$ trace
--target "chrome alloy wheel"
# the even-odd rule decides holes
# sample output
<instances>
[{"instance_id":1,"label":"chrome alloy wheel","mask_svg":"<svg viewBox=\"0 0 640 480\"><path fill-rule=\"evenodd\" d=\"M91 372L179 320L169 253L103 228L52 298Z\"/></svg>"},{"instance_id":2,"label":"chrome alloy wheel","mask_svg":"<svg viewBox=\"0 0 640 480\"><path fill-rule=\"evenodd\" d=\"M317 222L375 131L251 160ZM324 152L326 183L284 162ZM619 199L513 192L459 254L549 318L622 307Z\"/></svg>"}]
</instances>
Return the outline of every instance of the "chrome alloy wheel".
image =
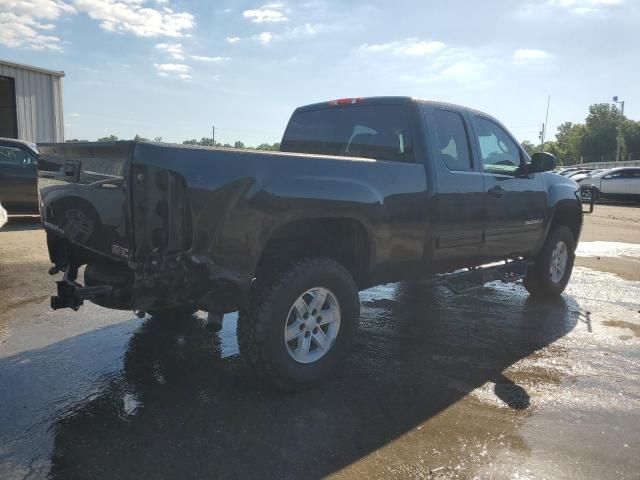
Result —
<instances>
[{"instance_id":1,"label":"chrome alloy wheel","mask_svg":"<svg viewBox=\"0 0 640 480\"><path fill-rule=\"evenodd\" d=\"M550 269L551 281L556 284L560 282L564 276L568 260L568 254L569 256L567 245L563 241L559 241L555 246L552 252L551 259Z\"/></svg>"},{"instance_id":2,"label":"chrome alloy wheel","mask_svg":"<svg viewBox=\"0 0 640 480\"><path fill-rule=\"evenodd\" d=\"M334 294L328 289L321 287L317 287L308 290L295 301L289 312L284 329L284 340L288 353L295 361L306 364L315 362L324 356L333 346L336 340L340 326L341 318L341 312L339 304Z\"/></svg>"}]
</instances>

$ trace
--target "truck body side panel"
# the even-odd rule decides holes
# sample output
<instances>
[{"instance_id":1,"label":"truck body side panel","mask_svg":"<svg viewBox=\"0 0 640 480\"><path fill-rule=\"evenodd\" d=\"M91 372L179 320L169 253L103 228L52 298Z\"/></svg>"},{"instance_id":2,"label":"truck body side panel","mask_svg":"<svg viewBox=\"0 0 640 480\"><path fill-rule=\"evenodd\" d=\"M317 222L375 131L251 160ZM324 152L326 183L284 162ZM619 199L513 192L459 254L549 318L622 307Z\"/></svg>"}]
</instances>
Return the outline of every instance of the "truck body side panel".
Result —
<instances>
[{"instance_id":1,"label":"truck body side panel","mask_svg":"<svg viewBox=\"0 0 640 480\"><path fill-rule=\"evenodd\" d=\"M286 224L299 220L342 218L356 221L367 231L371 248L371 272L378 277L400 265L416 264L422 258L424 245L426 182L423 165L362 159L249 151L171 147L148 144L137 144L133 170L142 167L166 169L184 179L193 232L191 255L217 269L230 270L245 278L252 277L263 249L275 231ZM134 188L134 212L138 212L138 207ZM148 202L144 196L137 201ZM152 211L154 205L146 205Z\"/></svg>"}]
</instances>

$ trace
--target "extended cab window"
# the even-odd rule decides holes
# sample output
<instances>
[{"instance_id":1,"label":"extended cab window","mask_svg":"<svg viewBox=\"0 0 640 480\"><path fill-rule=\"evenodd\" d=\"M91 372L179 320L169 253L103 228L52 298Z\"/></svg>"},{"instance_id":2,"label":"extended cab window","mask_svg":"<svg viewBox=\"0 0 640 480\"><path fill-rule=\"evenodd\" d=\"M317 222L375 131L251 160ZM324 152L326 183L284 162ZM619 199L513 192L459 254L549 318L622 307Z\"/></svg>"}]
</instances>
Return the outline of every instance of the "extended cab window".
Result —
<instances>
[{"instance_id":1,"label":"extended cab window","mask_svg":"<svg viewBox=\"0 0 640 480\"><path fill-rule=\"evenodd\" d=\"M472 169L471 157L469 149L468 138L464 122L460 114L451 111L436 109L434 113L435 124L438 141L438 147L440 151L444 162L450 170L461 171Z\"/></svg>"},{"instance_id":2,"label":"extended cab window","mask_svg":"<svg viewBox=\"0 0 640 480\"><path fill-rule=\"evenodd\" d=\"M474 119L474 129L476 134L482 162L483 170L488 173L514 175L521 165L521 151L517 144L511 138L504 129L491 120L477 116Z\"/></svg>"},{"instance_id":3,"label":"extended cab window","mask_svg":"<svg viewBox=\"0 0 640 480\"><path fill-rule=\"evenodd\" d=\"M405 107L398 105L351 105L330 107L314 110L296 112L289 123L282 142L281 150L291 152L362 157L405 162L414 162L413 143Z\"/></svg>"}]
</instances>

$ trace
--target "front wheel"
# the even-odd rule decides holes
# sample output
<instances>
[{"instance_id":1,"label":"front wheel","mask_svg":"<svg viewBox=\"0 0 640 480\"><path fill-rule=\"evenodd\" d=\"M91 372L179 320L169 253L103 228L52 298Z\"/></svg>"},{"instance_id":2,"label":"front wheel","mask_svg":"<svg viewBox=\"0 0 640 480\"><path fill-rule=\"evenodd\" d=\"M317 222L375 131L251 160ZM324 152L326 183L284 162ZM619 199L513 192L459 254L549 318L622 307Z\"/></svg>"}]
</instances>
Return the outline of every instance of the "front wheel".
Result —
<instances>
[{"instance_id":1,"label":"front wheel","mask_svg":"<svg viewBox=\"0 0 640 480\"><path fill-rule=\"evenodd\" d=\"M570 278L575 258L575 241L571 230L565 226L556 226L550 231L540 252L536 258L533 265L528 271L523 282L530 294L537 296L558 296L563 292Z\"/></svg>"},{"instance_id":2,"label":"front wheel","mask_svg":"<svg viewBox=\"0 0 640 480\"><path fill-rule=\"evenodd\" d=\"M240 352L260 375L278 388L285 390L295 390L309 387L332 378L347 358L355 337L359 320L359 302L358 291L352 276L343 266L331 259L322 257L314 257L301 260L283 269L268 280L257 279L251 295L249 310L240 313L238 321L238 337Z\"/></svg>"}]
</instances>

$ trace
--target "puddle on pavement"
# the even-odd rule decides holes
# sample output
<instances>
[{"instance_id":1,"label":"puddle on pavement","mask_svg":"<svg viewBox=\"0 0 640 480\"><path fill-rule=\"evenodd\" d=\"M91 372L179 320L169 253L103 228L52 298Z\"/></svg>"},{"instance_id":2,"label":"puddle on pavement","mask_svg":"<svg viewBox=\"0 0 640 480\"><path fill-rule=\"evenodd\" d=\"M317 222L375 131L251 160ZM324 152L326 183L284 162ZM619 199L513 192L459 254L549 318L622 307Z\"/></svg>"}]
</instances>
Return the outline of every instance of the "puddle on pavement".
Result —
<instances>
[{"instance_id":1,"label":"puddle on pavement","mask_svg":"<svg viewBox=\"0 0 640 480\"><path fill-rule=\"evenodd\" d=\"M579 257L640 257L640 244L635 244L618 242L600 241L589 241L591 242L580 241L576 250L576 255Z\"/></svg>"},{"instance_id":2,"label":"puddle on pavement","mask_svg":"<svg viewBox=\"0 0 640 480\"><path fill-rule=\"evenodd\" d=\"M640 337L640 323L634 323L626 321L618 320L607 320L602 322L603 325L621 328L628 329L632 331L636 337Z\"/></svg>"},{"instance_id":3,"label":"puddle on pavement","mask_svg":"<svg viewBox=\"0 0 640 480\"><path fill-rule=\"evenodd\" d=\"M638 382L607 390L626 368L639 372L637 350L621 349L618 329L601 327L600 317L627 319L631 308L639 309L640 282L626 282L614 276L578 267L567 294L553 301L533 301L520 286L493 283L473 294L456 296L443 289L405 284L384 285L361 293L361 326L351 358L342 376L314 390L291 395L276 394L259 383L239 356L235 332L237 314L227 315L220 334L207 332L203 316L165 321L153 318L124 320L0 359L0 385L12 385L0 391L0 422L0 477L29 475L35 478L179 478L322 477L333 474L346 478L397 477L472 477L504 450L527 459L549 435L522 439L521 430L529 421L545 419L545 408L563 412L609 409L611 416L598 419L596 428L609 429L629 421L619 413L633 411L638 401L628 400ZM587 308L594 322L592 333L581 320ZM564 433L567 443L575 443L569 424ZM109 316L114 313L95 308L89 314ZM619 301L621 295L628 296L628 305Z\"/></svg>"}]
</instances>

